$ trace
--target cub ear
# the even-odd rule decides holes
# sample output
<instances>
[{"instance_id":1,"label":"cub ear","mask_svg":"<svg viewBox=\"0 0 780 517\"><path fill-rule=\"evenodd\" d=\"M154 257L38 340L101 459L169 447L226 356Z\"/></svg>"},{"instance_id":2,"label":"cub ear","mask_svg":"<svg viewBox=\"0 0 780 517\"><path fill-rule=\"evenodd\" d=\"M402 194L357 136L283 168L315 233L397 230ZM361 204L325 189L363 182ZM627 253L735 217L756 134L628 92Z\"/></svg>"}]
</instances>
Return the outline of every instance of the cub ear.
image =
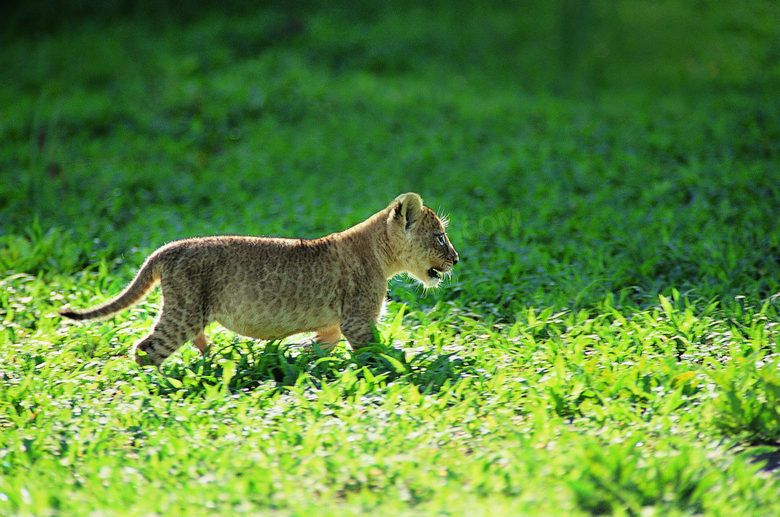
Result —
<instances>
[{"instance_id":1,"label":"cub ear","mask_svg":"<svg viewBox=\"0 0 780 517\"><path fill-rule=\"evenodd\" d=\"M405 230L409 230L417 221L422 213L423 203L422 199L417 193L406 193L398 196L390 205L395 207L390 211L389 219L396 221L404 226Z\"/></svg>"}]
</instances>

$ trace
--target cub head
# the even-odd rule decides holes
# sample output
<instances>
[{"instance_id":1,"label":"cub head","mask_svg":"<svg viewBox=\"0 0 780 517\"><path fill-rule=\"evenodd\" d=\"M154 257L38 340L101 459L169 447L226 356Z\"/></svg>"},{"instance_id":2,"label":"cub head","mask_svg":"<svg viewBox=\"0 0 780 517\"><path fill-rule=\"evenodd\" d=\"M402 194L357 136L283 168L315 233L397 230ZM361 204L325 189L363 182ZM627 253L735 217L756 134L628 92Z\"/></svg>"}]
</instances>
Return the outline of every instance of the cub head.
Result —
<instances>
[{"instance_id":1,"label":"cub head","mask_svg":"<svg viewBox=\"0 0 780 517\"><path fill-rule=\"evenodd\" d=\"M387 218L388 231L400 268L427 287L437 287L441 280L441 275L450 273L459 258L445 231L446 225L430 208L424 206L421 197L415 193L406 193L397 197L388 207L389 211Z\"/></svg>"}]
</instances>

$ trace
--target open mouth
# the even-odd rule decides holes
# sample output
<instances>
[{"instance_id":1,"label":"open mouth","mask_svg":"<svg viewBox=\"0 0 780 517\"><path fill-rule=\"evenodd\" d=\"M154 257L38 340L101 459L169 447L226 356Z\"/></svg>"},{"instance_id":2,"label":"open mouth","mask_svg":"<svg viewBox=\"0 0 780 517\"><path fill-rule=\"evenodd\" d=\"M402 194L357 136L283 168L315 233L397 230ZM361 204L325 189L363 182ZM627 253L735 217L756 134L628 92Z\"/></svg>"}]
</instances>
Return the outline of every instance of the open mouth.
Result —
<instances>
[{"instance_id":1,"label":"open mouth","mask_svg":"<svg viewBox=\"0 0 780 517\"><path fill-rule=\"evenodd\" d=\"M432 267L427 272L427 273L430 278L441 279L440 275L442 274L442 270L441 269Z\"/></svg>"}]
</instances>

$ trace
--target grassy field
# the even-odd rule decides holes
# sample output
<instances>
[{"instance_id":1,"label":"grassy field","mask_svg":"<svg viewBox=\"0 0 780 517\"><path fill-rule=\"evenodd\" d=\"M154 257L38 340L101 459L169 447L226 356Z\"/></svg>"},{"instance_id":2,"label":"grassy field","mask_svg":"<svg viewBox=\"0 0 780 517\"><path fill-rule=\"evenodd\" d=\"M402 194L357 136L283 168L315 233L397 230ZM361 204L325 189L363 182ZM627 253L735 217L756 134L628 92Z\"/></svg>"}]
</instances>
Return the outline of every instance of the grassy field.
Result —
<instances>
[{"instance_id":1,"label":"grassy field","mask_svg":"<svg viewBox=\"0 0 780 517\"><path fill-rule=\"evenodd\" d=\"M305 3L193 7L188 3L105 3L101 11L77 2L56 17L29 5L4 18L0 71L0 515L116 516L127 515L616 515L778 515L780 415L780 12L771 0L716 6L706 2L571 2L543 3L345 3L338 7ZM293 339L265 344L233 335L216 325L209 330L213 348L205 358L186 345L158 370L135 366L129 351L154 321L159 294L108 321L79 325L64 322L55 311L65 304L87 307L119 292L151 250L176 238L223 233L315 237L355 225L404 191L417 191L431 208L450 216L449 236L462 259L441 289L425 291L404 277L391 282L382 344L356 355L342 344L330 356L304 351Z\"/></svg>"}]
</instances>

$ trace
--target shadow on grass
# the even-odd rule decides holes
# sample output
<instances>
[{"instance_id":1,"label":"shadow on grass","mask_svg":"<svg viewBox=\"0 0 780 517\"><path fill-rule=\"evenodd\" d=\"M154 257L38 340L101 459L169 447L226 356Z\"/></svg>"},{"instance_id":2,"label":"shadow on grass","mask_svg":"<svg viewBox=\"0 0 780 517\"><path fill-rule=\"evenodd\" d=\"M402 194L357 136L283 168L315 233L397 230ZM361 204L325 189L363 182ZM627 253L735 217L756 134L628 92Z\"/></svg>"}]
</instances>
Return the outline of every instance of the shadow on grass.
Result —
<instances>
[{"instance_id":1,"label":"shadow on grass","mask_svg":"<svg viewBox=\"0 0 780 517\"><path fill-rule=\"evenodd\" d=\"M384 345L377 345L350 352L346 356L341 354L330 355L318 348L303 349L298 345L269 342L263 347L254 346L253 342L236 341L189 364L174 364L161 368L162 376L150 382L156 385L155 392L161 396L183 391L185 396L205 394L216 389L226 389L231 393L250 392L259 388L273 386L272 390L279 393L305 382L318 389L324 383L338 382L348 371L358 381L367 380L376 388L396 381L416 385L421 393L436 393L447 383L452 384L465 374L472 373L473 368L467 360L453 353L437 354L432 351L409 354L404 350ZM351 388L345 386L345 394L357 389L353 383Z\"/></svg>"},{"instance_id":2,"label":"shadow on grass","mask_svg":"<svg viewBox=\"0 0 780 517\"><path fill-rule=\"evenodd\" d=\"M763 464L761 470L772 473L776 475L780 475L780 447L766 452L762 452L756 455L752 459L752 461L758 464Z\"/></svg>"}]
</instances>

